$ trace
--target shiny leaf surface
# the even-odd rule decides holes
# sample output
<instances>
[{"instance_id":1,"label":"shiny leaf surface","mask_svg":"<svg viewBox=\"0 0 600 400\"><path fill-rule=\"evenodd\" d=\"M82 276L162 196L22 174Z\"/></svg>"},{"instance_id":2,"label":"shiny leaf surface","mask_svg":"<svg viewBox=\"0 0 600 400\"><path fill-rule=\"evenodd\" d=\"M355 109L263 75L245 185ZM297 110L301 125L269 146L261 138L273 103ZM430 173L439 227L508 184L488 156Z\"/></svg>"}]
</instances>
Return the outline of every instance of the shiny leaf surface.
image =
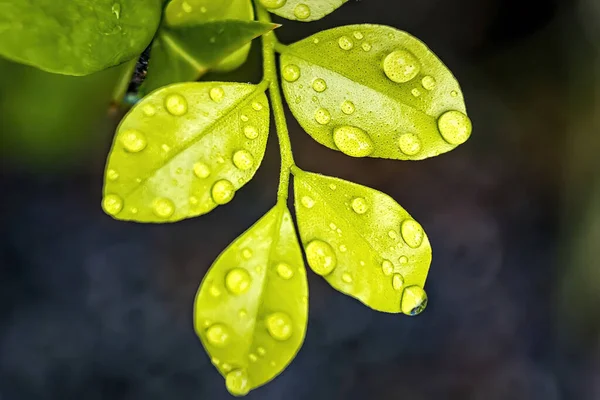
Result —
<instances>
[{"instance_id":1,"label":"shiny leaf surface","mask_svg":"<svg viewBox=\"0 0 600 400\"><path fill-rule=\"evenodd\" d=\"M329 14L348 1L349 0L258 0L268 11L287 19L305 22L318 20Z\"/></svg>"}]
</instances>

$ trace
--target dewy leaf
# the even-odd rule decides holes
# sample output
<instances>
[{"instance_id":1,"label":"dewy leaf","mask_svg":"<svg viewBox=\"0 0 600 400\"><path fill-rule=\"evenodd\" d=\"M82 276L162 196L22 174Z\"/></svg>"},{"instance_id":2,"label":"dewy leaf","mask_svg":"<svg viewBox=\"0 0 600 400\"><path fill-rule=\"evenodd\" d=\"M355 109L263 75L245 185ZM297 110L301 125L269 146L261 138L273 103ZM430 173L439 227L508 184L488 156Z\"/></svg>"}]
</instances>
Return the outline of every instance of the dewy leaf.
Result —
<instances>
[{"instance_id":1,"label":"dewy leaf","mask_svg":"<svg viewBox=\"0 0 600 400\"><path fill-rule=\"evenodd\" d=\"M160 20L162 9L162 0L0 0L0 55L12 60L33 66L49 72L71 75L87 75L121 63L136 57L146 48L154 36Z\"/></svg>"},{"instance_id":2,"label":"dewy leaf","mask_svg":"<svg viewBox=\"0 0 600 400\"><path fill-rule=\"evenodd\" d=\"M250 0L223 0L215 2L214 0L173 0L167 6L165 10L165 20L168 26L176 26L229 19L245 21L250 21L254 19L254 9ZM222 72L227 72L237 68L243 64L247 58L252 43L248 43L233 52L212 68L213 71Z\"/></svg>"},{"instance_id":3,"label":"dewy leaf","mask_svg":"<svg viewBox=\"0 0 600 400\"><path fill-rule=\"evenodd\" d=\"M320 19L329 14L349 0L258 0L268 11L287 19L306 22Z\"/></svg>"},{"instance_id":4,"label":"dewy leaf","mask_svg":"<svg viewBox=\"0 0 600 400\"><path fill-rule=\"evenodd\" d=\"M214 66L218 64L229 55L242 47L253 39L275 28L277 25L255 21L245 21L227 20L173 27L162 26L152 46L148 72L141 89L142 93L147 93L155 89L172 83L196 80Z\"/></svg>"},{"instance_id":5,"label":"dewy leaf","mask_svg":"<svg viewBox=\"0 0 600 400\"><path fill-rule=\"evenodd\" d=\"M207 213L216 207L231 201L236 191L251 179L261 163L264 154L269 128L269 106L264 91L267 86L236 83L204 82L196 83L175 84L153 92L132 108L119 125L107 164L105 179L103 206L105 211L117 219L144 222L171 222Z\"/></svg>"},{"instance_id":6,"label":"dewy leaf","mask_svg":"<svg viewBox=\"0 0 600 400\"><path fill-rule=\"evenodd\" d=\"M409 315L416 315L426 307L427 298L423 288L431 261L431 247L423 228L397 203L388 195L367 187L340 179L302 171L294 167L295 207L300 234L309 265L314 272L324 277L334 288L359 300L373 309L391 313L403 312Z\"/></svg>"},{"instance_id":7,"label":"dewy leaf","mask_svg":"<svg viewBox=\"0 0 600 400\"><path fill-rule=\"evenodd\" d=\"M216 260L206 275L197 294L194 310L194 327L213 363L226 380L227 389L234 395L243 395L273 379L289 364L301 347L306 332L308 307L308 292L306 274L300 247L290 213L282 201L232 243Z\"/></svg>"},{"instance_id":8,"label":"dewy leaf","mask_svg":"<svg viewBox=\"0 0 600 400\"><path fill-rule=\"evenodd\" d=\"M390 27L375 25L354 25L330 29L316 34L281 50L281 68L284 94L291 110L304 129L319 143L354 157L372 157L417 160L438 155L451 150L468 139L471 133L471 123L466 113L463 97L458 83L450 71L421 41L406 33Z\"/></svg>"}]
</instances>

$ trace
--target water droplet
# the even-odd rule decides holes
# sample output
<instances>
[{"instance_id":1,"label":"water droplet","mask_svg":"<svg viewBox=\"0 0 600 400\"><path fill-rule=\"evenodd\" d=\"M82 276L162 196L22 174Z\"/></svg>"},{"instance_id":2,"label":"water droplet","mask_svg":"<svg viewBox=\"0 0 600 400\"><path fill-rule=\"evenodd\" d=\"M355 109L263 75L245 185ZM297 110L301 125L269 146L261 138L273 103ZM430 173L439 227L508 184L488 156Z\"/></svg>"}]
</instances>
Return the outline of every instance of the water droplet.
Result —
<instances>
[{"instance_id":1,"label":"water droplet","mask_svg":"<svg viewBox=\"0 0 600 400\"><path fill-rule=\"evenodd\" d=\"M156 108L153 105L147 104L142 107L142 109L143 113L147 116L149 117L154 116L156 112Z\"/></svg>"},{"instance_id":2,"label":"water droplet","mask_svg":"<svg viewBox=\"0 0 600 400\"><path fill-rule=\"evenodd\" d=\"M282 312L276 312L269 315L266 319L266 326L269 333L274 339L283 341L289 339L292 335L293 330L292 325L292 320L286 313Z\"/></svg>"},{"instance_id":3,"label":"water droplet","mask_svg":"<svg viewBox=\"0 0 600 400\"><path fill-rule=\"evenodd\" d=\"M211 100L217 103L221 103L225 96L225 94L224 90L220 87L214 87L210 89L209 94Z\"/></svg>"},{"instance_id":4,"label":"water droplet","mask_svg":"<svg viewBox=\"0 0 600 400\"><path fill-rule=\"evenodd\" d=\"M261 103L257 102L253 102L252 104L252 108L256 111L258 111L262 110L263 106Z\"/></svg>"},{"instance_id":5,"label":"water droplet","mask_svg":"<svg viewBox=\"0 0 600 400\"><path fill-rule=\"evenodd\" d=\"M331 119L331 115L329 111L325 108L321 108L316 111L316 112L314 117L317 122L322 125L325 125L329 123Z\"/></svg>"},{"instance_id":6,"label":"water droplet","mask_svg":"<svg viewBox=\"0 0 600 400\"><path fill-rule=\"evenodd\" d=\"M204 6L203 5L200 9L201 13L205 13L207 12L207 8Z\"/></svg>"},{"instance_id":7,"label":"water droplet","mask_svg":"<svg viewBox=\"0 0 600 400\"><path fill-rule=\"evenodd\" d=\"M393 264L388 260L384 260L381 265L384 275L389 276L393 273Z\"/></svg>"},{"instance_id":8,"label":"water droplet","mask_svg":"<svg viewBox=\"0 0 600 400\"><path fill-rule=\"evenodd\" d=\"M231 371L232 367L231 365L227 363L223 363L221 367L224 372L228 372Z\"/></svg>"},{"instance_id":9,"label":"water droplet","mask_svg":"<svg viewBox=\"0 0 600 400\"><path fill-rule=\"evenodd\" d=\"M436 85L436 81L433 77L428 75L428 76L423 77L421 81L422 85L426 90L430 91L434 89Z\"/></svg>"},{"instance_id":10,"label":"water droplet","mask_svg":"<svg viewBox=\"0 0 600 400\"><path fill-rule=\"evenodd\" d=\"M407 219L402 222L401 229L401 234L404 240L410 247L415 248L419 247L423 241L424 235L424 231L419 223L411 219Z\"/></svg>"},{"instance_id":11,"label":"water droplet","mask_svg":"<svg viewBox=\"0 0 600 400\"><path fill-rule=\"evenodd\" d=\"M165 99L165 107L169 113L175 116L181 116L187 113L188 108L188 104L185 98L181 95L176 93L168 95Z\"/></svg>"},{"instance_id":12,"label":"water droplet","mask_svg":"<svg viewBox=\"0 0 600 400\"><path fill-rule=\"evenodd\" d=\"M335 144L339 150L348 155L354 157L364 157L370 155L373 151L373 143L367 133L358 127L350 126L339 126L334 129L333 134L333 139Z\"/></svg>"},{"instance_id":13,"label":"water droplet","mask_svg":"<svg viewBox=\"0 0 600 400\"><path fill-rule=\"evenodd\" d=\"M211 190L211 194L214 202L220 205L226 204L230 202L233 198L235 194L235 188L231 182L225 179L215 182Z\"/></svg>"},{"instance_id":14,"label":"water droplet","mask_svg":"<svg viewBox=\"0 0 600 400\"><path fill-rule=\"evenodd\" d=\"M210 169L205 163L201 162L196 162L193 166L193 171L195 175L199 178L203 179L208 177L211 173Z\"/></svg>"},{"instance_id":15,"label":"water droplet","mask_svg":"<svg viewBox=\"0 0 600 400\"><path fill-rule=\"evenodd\" d=\"M120 140L125 150L132 153L136 153L142 151L146 147L147 143L145 136L140 132L136 130L132 129L126 129L120 136Z\"/></svg>"},{"instance_id":16,"label":"water droplet","mask_svg":"<svg viewBox=\"0 0 600 400\"><path fill-rule=\"evenodd\" d=\"M227 343L230 337L228 328L225 325L217 323L209 327L206 331L206 338L210 344L216 347L224 347Z\"/></svg>"},{"instance_id":17,"label":"water droplet","mask_svg":"<svg viewBox=\"0 0 600 400\"><path fill-rule=\"evenodd\" d=\"M401 264L405 264L408 263L408 258L405 256L401 256L400 258L399 256L399 261Z\"/></svg>"},{"instance_id":18,"label":"water droplet","mask_svg":"<svg viewBox=\"0 0 600 400\"><path fill-rule=\"evenodd\" d=\"M420 70L420 64L413 54L405 50L396 50L386 56L383 62L383 68L387 77L394 82L399 83L404 83L409 81L416 77Z\"/></svg>"},{"instance_id":19,"label":"water droplet","mask_svg":"<svg viewBox=\"0 0 600 400\"><path fill-rule=\"evenodd\" d=\"M301 103L302 99L302 97L301 96L297 96L294 101L295 101L296 105L297 104Z\"/></svg>"},{"instance_id":20,"label":"water droplet","mask_svg":"<svg viewBox=\"0 0 600 400\"><path fill-rule=\"evenodd\" d=\"M257 138L259 134L258 130L253 126L251 125L246 125L243 130L245 137L252 140Z\"/></svg>"},{"instance_id":21,"label":"water droplet","mask_svg":"<svg viewBox=\"0 0 600 400\"><path fill-rule=\"evenodd\" d=\"M253 254L252 250L248 248L244 248L242 251L242 257L247 260L251 258Z\"/></svg>"},{"instance_id":22,"label":"water droplet","mask_svg":"<svg viewBox=\"0 0 600 400\"><path fill-rule=\"evenodd\" d=\"M320 43L319 42L319 40L320 39L317 38L313 39L313 43L316 44Z\"/></svg>"},{"instance_id":23,"label":"water droplet","mask_svg":"<svg viewBox=\"0 0 600 400\"><path fill-rule=\"evenodd\" d=\"M295 7L294 11L294 15L299 19L306 19L310 17L311 12L309 7L305 4L299 4Z\"/></svg>"},{"instance_id":24,"label":"water droplet","mask_svg":"<svg viewBox=\"0 0 600 400\"><path fill-rule=\"evenodd\" d=\"M320 93L323 92L327 89L327 85L325 81L323 79L319 78L314 80L312 86L315 91Z\"/></svg>"},{"instance_id":25,"label":"water droplet","mask_svg":"<svg viewBox=\"0 0 600 400\"><path fill-rule=\"evenodd\" d=\"M240 118L243 122L247 122L249 119L246 115L242 114L240 117Z\"/></svg>"},{"instance_id":26,"label":"water droplet","mask_svg":"<svg viewBox=\"0 0 600 400\"><path fill-rule=\"evenodd\" d=\"M472 126L470 119L464 114L462 112L453 110L444 113L438 120L438 128L442 136L448 143L456 145L462 144L471 136Z\"/></svg>"},{"instance_id":27,"label":"water droplet","mask_svg":"<svg viewBox=\"0 0 600 400\"><path fill-rule=\"evenodd\" d=\"M278 275L282 278L287 280L293 277L294 274L293 269L287 264L282 262L277 264L276 269Z\"/></svg>"},{"instance_id":28,"label":"water droplet","mask_svg":"<svg viewBox=\"0 0 600 400\"><path fill-rule=\"evenodd\" d=\"M330 229L335 231L337 228L337 227L333 222L329 224Z\"/></svg>"},{"instance_id":29,"label":"water droplet","mask_svg":"<svg viewBox=\"0 0 600 400\"><path fill-rule=\"evenodd\" d=\"M252 155L249 151L245 150L239 150L234 153L233 158L233 164L239 169L243 171L250 169L254 164L254 159Z\"/></svg>"},{"instance_id":30,"label":"water droplet","mask_svg":"<svg viewBox=\"0 0 600 400\"><path fill-rule=\"evenodd\" d=\"M303 196L301 199L301 202L303 206L309 209L313 207L315 203L315 202L311 197L307 196Z\"/></svg>"},{"instance_id":31,"label":"water droplet","mask_svg":"<svg viewBox=\"0 0 600 400\"><path fill-rule=\"evenodd\" d=\"M366 42L361 45L361 48L366 52L370 51L372 47L372 45Z\"/></svg>"},{"instance_id":32,"label":"water droplet","mask_svg":"<svg viewBox=\"0 0 600 400\"><path fill-rule=\"evenodd\" d=\"M174 203L170 200L166 198L156 198L153 203L153 211L155 215L161 218L168 218L174 214L175 208Z\"/></svg>"},{"instance_id":33,"label":"water droplet","mask_svg":"<svg viewBox=\"0 0 600 400\"><path fill-rule=\"evenodd\" d=\"M341 106L341 111L345 114L349 115L355 112L355 106L352 101L347 100L343 102Z\"/></svg>"},{"instance_id":34,"label":"water droplet","mask_svg":"<svg viewBox=\"0 0 600 400\"><path fill-rule=\"evenodd\" d=\"M109 169L106 174L107 179L111 181L114 181L118 179L119 178L119 174L116 170L112 169Z\"/></svg>"},{"instance_id":35,"label":"water droplet","mask_svg":"<svg viewBox=\"0 0 600 400\"><path fill-rule=\"evenodd\" d=\"M415 97L419 97L421 94L421 92L417 89L415 88L411 90L412 95Z\"/></svg>"},{"instance_id":36,"label":"water droplet","mask_svg":"<svg viewBox=\"0 0 600 400\"><path fill-rule=\"evenodd\" d=\"M347 36L341 36L338 40L338 44L340 48L344 50L348 50L352 49L354 44L352 40Z\"/></svg>"},{"instance_id":37,"label":"water droplet","mask_svg":"<svg viewBox=\"0 0 600 400\"><path fill-rule=\"evenodd\" d=\"M343 273L341 279L342 277L342 281L346 283L350 283L352 282L352 278L350 274L346 273Z\"/></svg>"},{"instance_id":38,"label":"water droplet","mask_svg":"<svg viewBox=\"0 0 600 400\"><path fill-rule=\"evenodd\" d=\"M257 350L258 355L261 356L261 357L266 355L266 350L262 347L258 347Z\"/></svg>"},{"instance_id":39,"label":"water droplet","mask_svg":"<svg viewBox=\"0 0 600 400\"><path fill-rule=\"evenodd\" d=\"M216 37L211 37L209 40L209 42L214 44L216 41Z\"/></svg>"},{"instance_id":40,"label":"water droplet","mask_svg":"<svg viewBox=\"0 0 600 400\"><path fill-rule=\"evenodd\" d=\"M239 295L247 291L250 286L251 282L251 278L249 274L245 269L239 268L234 268L228 272L225 278L225 286L231 293L235 295Z\"/></svg>"},{"instance_id":41,"label":"water droplet","mask_svg":"<svg viewBox=\"0 0 600 400\"><path fill-rule=\"evenodd\" d=\"M353 33L353 35L355 39L359 40L363 39L364 35L360 32L357 31Z\"/></svg>"},{"instance_id":42,"label":"water droplet","mask_svg":"<svg viewBox=\"0 0 600 400\"><path fill-rule=\"evenodd\" d=\"M454 90L450 92L451 97L456 97L458 96L458 92Z\"/></svg>"},{"instance_id":43,"label":"water droplet","mask_svg":"<svg viewBox=\"0 0 600 400\"><path fill-rule=\"evenodd\" d=\"M211 361L215 366L219 366L220 364L220 360L218 358L214 357L211 360Z\"/></svg>"},{"instance_id":44,"label":"water droplet","mask_svg":"<svg viewBox=\"0 0 600 400\"><path fill-rule=\"evenodd\" d=\"M227 373L226 378L226 388L232 395L237 396L244 396L249 392L250 388L250 384L247 373L244 369L239 369Z\"/></svg>"},{"instance_id":45,"label":"water droplet","mask_svg":"<svg viewBox=\"0 0 600 400\"><path fill-rule=\"evenodd\" d=\"M404 290L401 301L401 309L403 313L412 316L420 314L426 307L428 300L427 296L425 292L421 287L417 286L410 286Z\"/></svg>"},{"instance_id":46,"label":"water droplet","mask_svg":"<svg viewBox=\"0 0 600 400\"><path fill-rule=\"evenodd\" d=\"M166 144L162 144L161 147L161 149L165 152L169 152L171 150L170 146Z\"/></svg>"},{"instance_id":47,"label":"water droplet","mask_svg":"<svg viewBox=\"0 0 600 400\"><path fill-rule=\"evenodd\" d=\"M320 240L312 240L306 247L306 255L309 265L314 272L319 275L324 276L332 272L336 265L336 257L333 250L329 244Z\"/></svg>"},{"instance_id":48,"label":"water droplet","mask_svg":"<svg viewBox=\"0 0 600 400\"><path fill-rule=\"evenodd\" d=\"M111 8L112 13L116 16L117 19L120 19L121 9L121 4L117 3L114 3Z\"/></svg>"},{"instance_id":49,"label":"water droplet","mask_svg":"<svg viewBox=\"0 0 600 400\"><path fill-rule=\"evenodd\" d=\"M258 358L255 354L251 353L249 355L249 360L252 362L257 362Z\"/></svg>"},{"instance_id":50,"label":"water droplet","mask_svg":"<svg viewBox=\"0 0 600 400\"><path fill-rule=\"evenodd\" d=\"M193 12L191 11L193 10L191 5L185 1L184 1L181 6L184 12L189 13Z\"/></svg>"},{"instance_id":51,"label":"water droplet","mask_svg":"<svg viewBox=\"0 0 600 400\"><path fill-rule=\"evenodd\" d=\"M391 230L388 232L388 236L392 239L396 240L398 238L398 234L393 230Z\"/></svg>"},{"instance_id":52,"label":"water droplet","mask_svg":"<svg viewBox=\"0 0 600 400\"><path fill-rule=\"evenodd\" d=\"M330 189L332 190L336 190L337 186L335 184L331 183L329 186Z\"/></svg>"},{"instance_id":53,"label":"water droplet","mask_svg":"<svg viewBox=\"0 0 600 400\"><path fill-rule=\"evenodd\" d=\"M197 205L199 201L197 197L195 196L190 196L188 200L191 205Z\"/></svg>"},{"instance_id":54,"label":"water droplet","mask_svg":"<svg viewBox=\"0 0 600 400\"><path fill-rule=\"evenodd\" d=\"M404 279L402 275L398 274L394 274L392 280L392 285L393 289L397 291L401 291L404 285Z\"/></svg>"},{"instance_id":55,"label":"water droplet","mask_svg":"<svg viewBox=\"0 0 600 400\"><path fill-rule=\"evenodd\" d=\"M351 204L352 210L358 214L364 214L368 209L368 205L366 199L362 197L357 197L353 199L352 198Z\"/></svg>"},{"instance_id":56,"label":"water droplet","mask_svg":"<svg viewBox=\"0 0 600 400\"><path fill-rule=\"evenodd\" d=\"M407 155L414 155L418 153L421 149L421 142L419 138L415 134L407 133L401 135L398 139L398 145L401 152Z\"/></svg>"},{"instance_id":57,"label":"water droplet","mask_svg":"<svg viewBox=\"0 0 600 400\"><path fill-rule=\"evenodd\" d=\"M271 362L269 363L271 367L275 367L276 366L276 362L272 360L273 361L269 361Z\"/></svg>"},{"instance_id":58,"label":"water droplet","mask_svg":"<svg viewBox=\"0 0 600 400\"><path fill-rule=\"evenodd\" d=\"M294 82L298 80L300 76L300 69L297 65L293 64L289 64L284 66L282 71L282 75L285 80L289 82Z\"/></svg>"},{"instance_id":59,"label":"water droplet","mask_svg":"<svg viewBox=\"0 0 600 400\"><path fill-rule=\"evenodd\" d=\"M123 201L119 195L113 194L109 194L104 197L103 202L103 207L106 212L111 215L116 215L122 210L123 206Z\"/></svg>"},{"instance_id":60,"label":"water droplet","mask_svg":"<svg viewBox=\"0 0 600 400\"><path fill-rule=\"evenodd\" d=\"M238 313L239 318L243 319L247 317L247 311L245 309L241 309Z\"/></svg>"},{"instance_id":61,"label":"water droplet","mask_svg":"<svg viewBox=\"0 0 600 400\"><path fill-rule=\"evenodd\" d=\"M343 245L340 245L339 247L339 251L342 252L342 253L347 251L347 246Z\"/></svg>"}]
</instances>

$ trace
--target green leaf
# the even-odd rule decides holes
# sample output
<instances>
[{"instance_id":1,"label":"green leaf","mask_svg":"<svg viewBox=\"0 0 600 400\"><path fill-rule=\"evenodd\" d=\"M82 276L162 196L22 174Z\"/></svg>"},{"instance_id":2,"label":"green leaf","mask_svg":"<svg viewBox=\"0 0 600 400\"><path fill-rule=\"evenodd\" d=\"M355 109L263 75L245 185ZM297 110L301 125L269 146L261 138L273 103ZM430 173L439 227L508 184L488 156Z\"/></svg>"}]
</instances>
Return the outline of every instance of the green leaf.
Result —
<instances>
[{"instance_id":1,"label":"green leaf","mask_svg":"<svg viewBox=\"0 0 600 400\"><path fill-rule=\"evenodd\" d=\"M303 128L319 143L354 157L366 156L383 158L417 160L438 155L451 150L469 138L472 124L466 115L464 100L458 82L446 67L421 41L406 33L390 27L375 25L351 25L323 31L283 49L281 57L281 68L284 94L292 112Z\"/></svg>"},{"instance_id":2,"label":"green leaf","mask_svg":"<svg viewBox=\"0 0 600 400\"><path fill-rule=\"evenodd\" d=\"M230 19L245 21L250 21L254 19L254 10L250 0L223 0L216 2L213 0L172 0L165 9L165 19L168 26L175 26ZM247 58L251 46L250 42L232 53L221 61L218 65L214 66L212 70L218 72L228 72L237 68L243 64Z\"/></svg>"},{"instance_id":3,"label":"green leaf","mask_svg":"<svg viewBox=\"0 0 600 400\"><path fill-rule=\"evenodd\" d=\"M34 1L18 0L0 0L0 55L12 60L33 66L49 72L71 75L85 75L111 67L136 57L147 47L154 35L158 26L162 10L161 0L38 0Z\"/></svg>"},{"instance_id":4,"label":"green leaf","mask_svg":"<svg viewBox=\"0 0 600 400\"><path fill-rule=\"evenodd\" d=\"M234 395L244 395L250 390L265 384L279 374L289 364L301 347L306 331L308 312L308 288L301 250L290 213L284 202L278 204L224 250L211 267L201 285L196 298L194 310L194 327L213 363L226 380L227 389Z\"/></svg>"},{"instance_id":5,"label":"green leaf","mask_svg":"<svg viewBox=\"0 0 600 400\"><path fill-rule=\"evenodd\" d=\"M318 20L329 14L349 0L258 0L268 11L287 19L305 22Z\"/></svg>"},{"instance_id":6,"label":"green leaf","mask_svg":"<svg viewBox=\"0 0 600 400\"><path fill-rule=\"evenodd\" d=\"M107 164L104 192L103 209L117 219L144 222L171 222L207 213L216 207L231 201L236 191L251 179L261 163L264 154L269 128L269 106L264 91L267 85L215 82L174 84L153 92L132 108L119 125Z\"/></svg>"},{"instance_id":7,"label":"green leaf","mask_svg":"<svg viewBox=\"0 0 600 400\"><path fill-rule=\"evenodd\" d=\"M254 21L245 21L227 20L173 27L162 26L152 46L148 72L141 89L142 93L147 93L157 88L173 83L180 82L193 81L197 79L232 53L242 47L253 39L275 28L278 25Z\"/></svg>"},{"instance_id":8,"label":"green leaf","mask_svg":"<svg viewBox=\"0 0 600 400\"><path fill-rule=\"evenodd\" d=\"M374 189L340 179L302 171L294 167L295 207L299 229L309 265L314 272L322 276L337 290L356 298L373 309L391 313L403 312L409 315L419 314L426 306L427 298L423 289L431 261L431 248L427 237L421 226L397 203L389 196Z\"/></svg>"}]
</instances>

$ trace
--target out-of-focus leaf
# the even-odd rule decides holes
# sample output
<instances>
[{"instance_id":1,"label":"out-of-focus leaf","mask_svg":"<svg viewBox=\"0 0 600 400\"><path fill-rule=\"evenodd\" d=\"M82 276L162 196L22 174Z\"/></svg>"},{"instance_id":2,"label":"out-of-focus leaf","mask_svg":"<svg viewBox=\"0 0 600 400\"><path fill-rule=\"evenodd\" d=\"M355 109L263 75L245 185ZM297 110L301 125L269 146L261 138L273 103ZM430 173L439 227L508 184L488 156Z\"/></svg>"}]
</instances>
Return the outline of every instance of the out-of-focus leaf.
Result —
<instances>
[{"instance_id":1,"label":"out-of-focus leaf","mask_svg":"<svg viewBox=\"0 0 600 400\"><path fill-rule=\"evenodd\" d=\"M106 170L103 205L105 211L117 219L145 222L171 222L207 213L216 207L231 201L236 191L251 179L261 163L264 154L269 128L269 106L264 92L266 85L255 85L236 83L204 82L171 85L151 93L133 107L118 127Z\"/></svg>"},{"instance_id":2,"label":"out-of-focus leaf","mask_svg":"<svg viewBox=\"0 0 600 400\"><path fill-rule=\"evenodd\" d=\"M287 19L306 22L320 19L332 12L349 0L258 0L268 11Z\"/></svg>"},{"instance_id":3,"label":"out-of-focus leaf","mask_svg":"<svg viewBox=\"0 0 600 400\"><path fill-rule=\"evenodd\" d=\"M117 65L136 57L147 47L155 33L161 16L162 9L161 0L0 0L0 55L15 61L33 66L49 72L71 75L85 75Z\"/></svg>"},{"instance_id":4,"label":"out-of-focus leaf","mask_svg":"<svg viewBox=\"0 0 600 400\"><path fill-rule=\"evenodd\" d=\"M289 364L301 347L306 332L308 307L308 291L306 273L301 250L290 213L283 201L277 205L224 250L207 273L199 289L194 308L194 327L213 363L226 380L227 389L234 395L241 395L268 382L276 376Z\"/></svg>"},{"instance_id":5,"label":"out-of-focus leaf","mask_svg":"<svg viewBox=\"0 0 600 400\"><path fill-rule=\"evenodd\" d=\"M375 25L350 25L323 31L285 48L281 56L281 71L285 96L291 110L304 129L316 140L327 147L341 151L350 156L416 160L438 155L451 150L468 139L471 133L471 123L466 114L464 100L458 83L450 71L421 41L406 33L390 27Z\"/></svg>"},{"instance_id":6,"label":"out-of-focus leaf","mask_svg":"<svg viewBox=\"0 0 600 400\"><path fill-rule=\"evenodd\" d=\"M427 298L423 289L431 261L431 247L423 228L397 203L389 196L371 188L340 179L302 171L294 167L295 208L301 238L309 265L314 272L324 277L332 287L359 300L373 309L391 313L403 312L409 315L416 315L426 307Z\"/></svg>"}]
</instances>

